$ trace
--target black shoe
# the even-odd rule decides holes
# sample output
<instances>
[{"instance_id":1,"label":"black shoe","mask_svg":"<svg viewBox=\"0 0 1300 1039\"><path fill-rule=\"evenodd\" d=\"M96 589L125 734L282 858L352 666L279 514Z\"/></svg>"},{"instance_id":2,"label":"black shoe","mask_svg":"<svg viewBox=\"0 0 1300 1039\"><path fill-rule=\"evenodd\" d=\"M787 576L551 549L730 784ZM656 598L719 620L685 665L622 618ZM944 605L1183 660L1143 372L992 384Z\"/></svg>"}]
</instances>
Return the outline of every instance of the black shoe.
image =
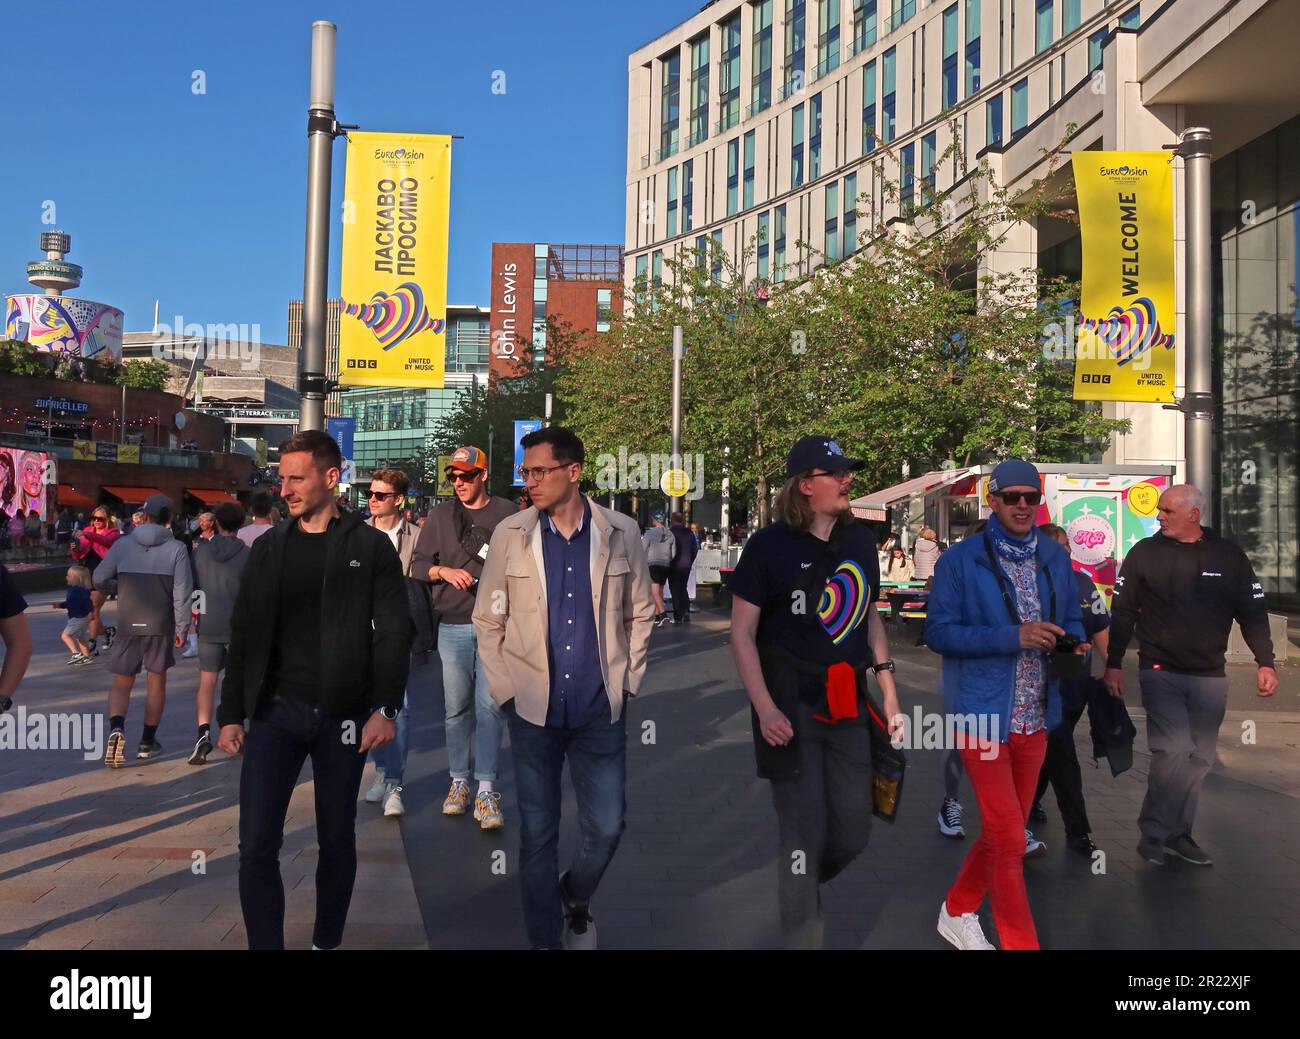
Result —
<instances>
[{"instance_id":1,"label":"black shoe","mask_svg":"<svg viewBox=\"0 0 1300 1039\"><path fill-rule=\"evenodd\" d=\"M209 735L205 733L197 740L192 754L188 760L188 765L201 765L205 764L207 756L211 753L213 746Z\"/></svg>"},{"instance_id":2,"label":"black shoe","mask_svg":"<svg viewBox=\"0 0 1300 1039\"><path fill-rule=\"evenodd\" d=\"M1088 833L1081 835L1076 835L1068 836L1066 840L1066 844L1068 848L1082 855L1090 856L1098 849Z\"/></svg>"},{"instance_id":3,"label":"black shoe","mask_svg":"<svg viewBox=\"0 0 1300 1039\"><path fill-rule=\"evenodd\" d=\"M1029 814L1029 819L1038 822L1046 822L1048 817L1046 812L1038 801L1034 801Z\"/></svg>"},{"instance_id":4,"label":"black shoe","mask_svg":"<svg viewBox=\"0 0 1300 1039\"><path fill-rule=\"evenodd\" d=\"M1166 859L1166 849L1164 844L1152 838L1142 837L1137 848L1138 854L1147 861L1155 865L1164 866Z\"/></svg>"},{"instance_id":5,"label":"black shoe","mask_svg":"<svg viewBox=\"0 0 1300 1039\"><path fill-rule=\"evenodd\" d=\"M1196 843L1189 835L1185 834L1167 839L1164 846L1169 853L1192 864L1200 866L1212 866L1213 860Z\"/></svg>"},{"instance_id":6,"label":"black shoe","mask_svg":"<svg viewBox=\"0 0 1300 1039\"><path fill-rule=\"evenodd\" d=\"M690 623L690 612L686 612L677 623Z\"/></svg>"},{"instance_id":7,"label":"black shoe","mask_svg":"<svg viewBox=\"0 0 1300 1039\"><path fill-rule=\"evenodd\" d=\"M150 759L160 755L163 749L156 739L151 741L141 741L138 747L137 754L137 759Z\"/></svg>"}]
</instances>

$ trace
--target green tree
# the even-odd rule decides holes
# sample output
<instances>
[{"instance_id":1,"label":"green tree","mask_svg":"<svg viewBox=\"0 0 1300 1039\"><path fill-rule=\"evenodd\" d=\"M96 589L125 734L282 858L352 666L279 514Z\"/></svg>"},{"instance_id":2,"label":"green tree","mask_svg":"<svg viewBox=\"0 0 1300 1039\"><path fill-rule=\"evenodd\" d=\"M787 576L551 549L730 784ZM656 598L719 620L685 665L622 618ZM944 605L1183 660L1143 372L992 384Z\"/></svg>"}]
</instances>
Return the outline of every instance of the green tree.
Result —
<instances>
[{"instance_id":1,"label":"green tree","mask_svg":"<svg viewBox=\"0 0 1300 1039\"><path fill-rule=\"evenodd\" d=\"M114 384L123 385L131 389L154 390L165 390L172 368L163 361L153 360L128 360L122 364L115 374Z\"/></svg>"}]
</instances>

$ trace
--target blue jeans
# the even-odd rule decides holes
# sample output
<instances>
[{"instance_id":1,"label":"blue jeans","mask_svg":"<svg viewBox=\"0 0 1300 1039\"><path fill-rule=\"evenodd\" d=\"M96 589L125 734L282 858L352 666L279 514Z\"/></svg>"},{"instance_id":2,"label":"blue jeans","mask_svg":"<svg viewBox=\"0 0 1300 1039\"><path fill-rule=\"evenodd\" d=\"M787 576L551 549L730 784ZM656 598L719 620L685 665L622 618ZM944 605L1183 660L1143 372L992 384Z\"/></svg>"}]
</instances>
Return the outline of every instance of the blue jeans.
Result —
<instances>
[{"instance_id":1,"label":"blue jeans","mask_svg":"<svg viewBox=\"0 0 1300 1039\"><path fill-rule=\"evenodd\" d=\"M404 695L404 703L395 721L396 732L395 739L390 743L371 752L372 759L377 767L383 770L386 783L400 786L403 782L404 767L407 760L409 731L409 690Z\"/></svg>"},{"instance_id":2,"label":"blue jeans","mask_svg":"<svg viewBox=\"0 0 1300 1039\"><path fill-rule=\"evenodd\" d=\"M356 803L366 759L357 746L367 716L348 718L323 716L318 709L277 695L260 703L247 735L240 776L239 849L239 894L250 949L284 949L285 895L278 861L288 807L305 760L310 756L313 767L315 813L319 852L315 878L316 912L313 943L323 949L334 949L341 943L354 885L357 863L355 836Z\"/></svg>"},{"instance_id":3,"label":"blue jeans","mask_svg":"<svg viewBox=\"0 0 1300 1039\"><path fill-rule=\"evenodd\" d=\"M521 820L520 870L525 920L529 941L534 948L559 948L563 923L558 858L558 842L561 813L561 774L566 756L576 795L581 846L568 874L565 893L571 902L589 902L615 853L625 827L626 749L626 706L617 724L603 716L577 729L563 729L534 725L518 717L513 701L506 705L514 757L518 806Z\"/></svg>"},{"instance_id":4,"label":"blue jeans","mask_svg":"<svg viewBox=\"0 0 1300 1039\"><path fill-rule=\"evenodd\" d=\"M470 774L470 742L471 704L476 725L474 779L495 781L504 727L502 711L491 698L482 664L477 651L473 624L443 624L438 629L438 651L442 664L446 724L445 729L451 779L467 780Z\"/></svg>"}]
</instances>

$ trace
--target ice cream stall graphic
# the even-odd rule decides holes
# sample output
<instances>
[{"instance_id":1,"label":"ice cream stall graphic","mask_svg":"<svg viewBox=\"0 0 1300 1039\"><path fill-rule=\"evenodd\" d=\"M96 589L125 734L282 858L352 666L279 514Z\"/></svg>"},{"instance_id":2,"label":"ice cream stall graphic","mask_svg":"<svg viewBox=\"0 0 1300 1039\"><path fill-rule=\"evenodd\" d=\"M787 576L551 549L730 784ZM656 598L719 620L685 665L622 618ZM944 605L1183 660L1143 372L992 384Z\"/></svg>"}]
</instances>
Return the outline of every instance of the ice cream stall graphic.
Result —
<instances>
[{"instance_id":1,"label":"ice cream stall graphic","mask_svg":"<svg viewBox=\"0 0 1300 1039\"><path fill-rule=\"evenodd\" d=\"M1090 576L1109 601L1123 557L1134 544L1158 531L1156 506L1160 495L1173 482L1173 466L1121 466L1036 463L1042 482L1043 497L1035 522L1057 524L1066 530L1074 567ZM986 518L990 512L985 500L991 464L930 473L853 501L854 512L863 519L888 519L892 530L905 529L912 545L921 526L934 527L941 542L952 543L962 538L975 518Z\"/></svg>"}]
</instances>

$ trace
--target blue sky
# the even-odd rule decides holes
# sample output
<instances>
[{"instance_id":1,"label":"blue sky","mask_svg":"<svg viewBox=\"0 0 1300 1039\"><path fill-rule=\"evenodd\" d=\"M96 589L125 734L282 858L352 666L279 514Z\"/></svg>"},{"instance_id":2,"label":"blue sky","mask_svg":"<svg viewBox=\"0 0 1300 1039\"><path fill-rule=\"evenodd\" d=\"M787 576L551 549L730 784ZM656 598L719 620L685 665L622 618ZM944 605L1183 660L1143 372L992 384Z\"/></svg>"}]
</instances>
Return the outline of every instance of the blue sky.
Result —
<instances>
[{"instance_id":1,"label":"blue sky","mask_svg":"<svg viewBox=\"0 0 1300 1039\"><path fill-rule=\"evenodd\" d=\"M8 145L0 165L0 293L28 292L23 266L37 257L43 205L52 200L58 226L74 238L69 258L87 273L76 295L123 308L128 332L150 329L156 299L164 321L259 324L263 341L285 343L287 300L301 297L305 200L306 120L311 21L322 17L338 24L337 117L371 130L465 134L453 150L449 301L487 305L492 241L621 242L624 224L627 55L698 10L703 0L522 2L518 0L317 2L226 0L65 0L57 5L5 3L0 94L5 100ZM330 292L337 295L344 142L335 144ZM505 71L506 94L492 94L492 75ZM192 92L195 69L206 75L206 94Z\"/></svg>"}]
</instances>

